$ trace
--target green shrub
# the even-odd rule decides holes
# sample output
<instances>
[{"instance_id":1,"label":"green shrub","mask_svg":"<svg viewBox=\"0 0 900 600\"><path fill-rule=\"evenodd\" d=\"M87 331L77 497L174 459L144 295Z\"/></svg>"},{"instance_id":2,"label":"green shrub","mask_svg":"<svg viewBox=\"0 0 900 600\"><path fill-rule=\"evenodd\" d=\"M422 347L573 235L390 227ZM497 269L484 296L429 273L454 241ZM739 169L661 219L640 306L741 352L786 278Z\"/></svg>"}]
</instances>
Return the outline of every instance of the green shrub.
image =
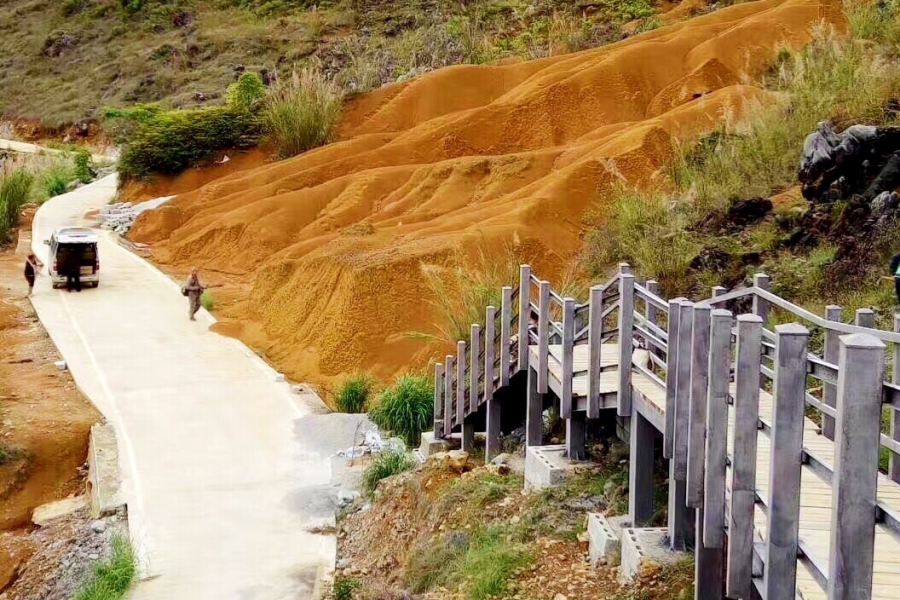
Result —
<instances>
[{"instance_id":1,"label":"green shrub","mask_svg":"<svg viewBox=\"0 0 900 600\"><path fill-rule=\"evenodd\" d=\"M88 183L92 181L96 175L93 166L92 154L87 150L83 148L77 151L73 157L74 167L74 177L84 183Z\"/></svg>"},{"instance_id":2,"label":"green shrub","mask_svg":"<svg viewBox=\"0 0 900 600\"><path fill-rule=\"evenodd\" d=\"M37 176L39 189L42 195L42 200L66 193L68 189L68 185L73 179L73 171L68 165L61 163L52 163L40 171Z\"/></svg>"},{"instance_id":3,"label":"green shrub","mask_svg":"<svg viewBox=\"0 0 900 600\"><path fill-rule=\"evenodd\" d=\"M422 432L432 426L433 412L433 385L425 376L406 374L399 377L393 386L382 391L378 398L378 402L369 412L371 418L381 428L392 432L403 439L409 447L418 446Z\"/></svg>"},{"instance_id":4,"label":"green shrub","mask_svg":"<svg viewBox=\"0 0 900 600\"><path fill-rule=\"evenodd\" d=\"M233 109L249 111L266 95L266 88L258 74L249 72L244 72L237 81L229 86L226 92L226 104Z\"/></svg>"},{"instance_id":5,"label":"green shrub","mask_svg":"<svg viewBox=\"0 0 900 600\"><path fill-rule=\"evenodd\" d=\"M345 413L364 413L369 401L370 394L374 385L374 379L366 373L356 373L342 382L335 395L335 403L338 410Z\"/></svg>"},{"instance_id":6,"label":"green shrub","mask_svg":"<svg viewBox=\"0 0 900 600\"><path fill-rule=\"evenodd\" d=\"M34 178L29 172L22 168L18 168L13 170L0 174L0 243L9 243L12 239L12 231L17 226L21 207L27 202L30 195Z\"/></svg>"},{"instance_id":7,"label":"green shrub","mask_svg":"<svg viewBox=\"0 0 900 600\"><path fill-rule=\"evenodd\" d=\"M361 587L360 581L356 578L348 576L339 576L334 577L330 598L332 600L352 600L355 591Z\"/></svg>"},{"instance_id":8,"label":"green shrub","mask_svg":"<svg viewBox=\"0 0 900 600\"><path fill-rule=\"evenodd\" d=\"M118 140L123 144L118 164L119 175L122 181L145 177L153 173L176 174L200 161L210 158L218 150L224 148L246 148L256 144L262 132L261 122L254 113L225 105L191 110L155 111L143 107L137 112L115 110L106 112L107 118L130 120L128 124L116 126Z\"/></svg>"},{"instance_id":9,"label":"green shrub","mask_svg":"<svg viewBox=\"0 0 900 600\"><path fill-rule=\"evenodd\" d=\"M305 68L299 74L295 72L291 77L277 82L270 90L262 114L268 140L273 144L279 157L286 158L325 144L332 140L336 123L340 114L342 101L339 89L320 72Z\"/></svg>"},{"instance_id":10,"label":"green shrub","mask_svg":"<svg viewBox=\"0 0 900 600\"><path fill-rule=\"evenodd\" d=\"M373 459L366 469L363 475L363 487L364 491L370 494L376 489L377 485L381 480L403 472L413 467L417 461L404 449L385 449Z\"/></svg>"},{"instance_id":11,"label":"green shrub","mask_svg":"<svg viewBox=\"0 0 900 600\"><path fill-rule=\"evenodd\" d=\"M112 551L109 557L94 564L91 575L72 596L72 600L118 600L124 597L134 578L136 571L136 559L130 543L126 538L115 536L112 540Z\"/></svg>"},{"instance_id":12,"label":"green shrub","mask_svg":"<svg viewBox=\"0 0 900 600\"><path fill-rule=\"evenodd\" d=\"M208 289L202 292L200 299L201 306L206 310L211 312L215 306L215 300L212 294Z\"/></svg>"}]
</instances>

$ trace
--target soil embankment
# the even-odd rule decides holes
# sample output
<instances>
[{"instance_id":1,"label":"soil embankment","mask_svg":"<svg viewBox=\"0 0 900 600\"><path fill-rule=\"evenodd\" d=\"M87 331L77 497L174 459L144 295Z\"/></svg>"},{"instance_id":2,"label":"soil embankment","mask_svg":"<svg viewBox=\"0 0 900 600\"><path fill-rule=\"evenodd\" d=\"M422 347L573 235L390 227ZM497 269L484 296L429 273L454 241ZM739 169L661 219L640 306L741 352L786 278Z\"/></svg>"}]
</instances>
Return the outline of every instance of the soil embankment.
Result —
<instances>
[{"instance_id":1,"label":"soil embankment","mask_svg":"<svg viewBox=\"0 0 900 600\"><path fill-rule=\"evenodd\" d=\"M354 368L365 368L384 378L408 366L417 352L422 358L440 348L408 337L410 331L435 332L435 317L421 270L425 264L445 264L460 253L514 247L516 255L533 262L543 276L556 273L579 251L582 218L588 207L601 207L613 184L664 184L660 168L672 154L677 141L708 130L740 110L747 100L765 100L765 92L748 84L770 64L780 49L805 45L816 22L840 19L836 4L811 0L766 0L733 6L594 50L514 64L451 67L362 96L348 106L341 127L341 141L290 160L234 174L178 198L139 219L131 238L153 244L154 260L181 270L193 264L243 279L245 290L218 313L223 329L254 346L291 377L323 384Z\"/></svg>"},{"instance_id":2,"label":"soil embankment","mask_svg":"<svg viewBox=\"0 0 900 600\"><path fill-rule=\"evenodd\" d=\"M33 540L28 536L33 508L84 491L84 473L80 470L86 460L89 428L102 418L95 408L78 391L69 373L56 368L54 362L60 360L57 350L38 320L27 298L27 286L22 275L24 256L11 251L0 252L0 448L6 456L0 463L0 593L14 578L17 571L35 549ZM26 220L21 227L24 232L30 229Z\"/></svg>"}]
</instances>

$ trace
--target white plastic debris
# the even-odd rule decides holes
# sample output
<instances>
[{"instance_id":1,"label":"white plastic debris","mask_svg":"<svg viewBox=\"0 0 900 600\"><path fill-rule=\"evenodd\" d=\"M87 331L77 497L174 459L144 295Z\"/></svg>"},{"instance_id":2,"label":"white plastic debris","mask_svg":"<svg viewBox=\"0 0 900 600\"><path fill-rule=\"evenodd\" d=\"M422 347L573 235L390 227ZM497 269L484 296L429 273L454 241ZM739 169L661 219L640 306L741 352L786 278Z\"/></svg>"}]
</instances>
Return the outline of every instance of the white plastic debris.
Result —
<instances>
[{"instance_id":1,"label":"white plastic debris","mask_svg":"<svg viewBox=\"0 0 900 600\"><path fill-rule=\"evenodd\" d=\"M282 373L276 373L275 377L275 381L278 382L282 382L286 381L286 376Z\"/></svg>"},{"instance_id":2,"label":"white plastic debris","mask_svg":"<svg viewBox=\"0 0 900 600\"><path fill-rule=\"evenodd\" d=\"M391 438L385 441L377 430L372 429L365 432L362 443L336 452L337 456L342 456L350 458L355 458L360 457L366 454L377 453L387 450L403 452L407 449L402 439L398 438Z\"/></svg>"},{"instance_id":3,"label":"white plastic debris","mask_svg":"<svg viewBox=\"0 0 900 600\"><path fill-rule=\"evenodd\" d=\"M55 367L61 371L63 371L67 369L67 364L65 360L60 360L54 362Z\"/></svg>"}]
</instances>

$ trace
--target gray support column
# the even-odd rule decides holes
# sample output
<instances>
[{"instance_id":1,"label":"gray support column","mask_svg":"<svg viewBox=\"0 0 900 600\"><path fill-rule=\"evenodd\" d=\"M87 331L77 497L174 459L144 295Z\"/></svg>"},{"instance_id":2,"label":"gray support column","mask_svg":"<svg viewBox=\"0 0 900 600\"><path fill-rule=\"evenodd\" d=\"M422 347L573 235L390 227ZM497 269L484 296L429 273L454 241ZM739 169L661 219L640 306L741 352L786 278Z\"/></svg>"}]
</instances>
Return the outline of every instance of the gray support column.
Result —
<instances>
[{"instance_id":1,"label":"gray support column","mask_svg":"<svg viewBox=\"0 0 900 600\"><path fill-rule=\"evenodd\" d=\"M828 362L836 365L838 361L840 332L829 329L825 329L824 334L824 360ZM834 384L823 382L823 403L832 407L836 407L836 387ZM825 437L831 440L834 440L834 419L828 415L822 414L822 432ZM830 305L825 308L825 319L829 321L841 321L842 310L840 306Z\"/></svg>"},{"instance_id":2,"label":"gray support column","mask_svg":"<svg viewBox=\"0 0 900 600\"><path fill-rule=\"evenodd\" d=\"M474 417L470 416L464 417L461 429L461 448L464 452L473 453L475 448L475 426Z\"/></svg>"},{"instance_id":3,"label":"gray support column","mask_svg":"<svg viewBox=\"0 0 900 600\"><path fill-rule=\"evenodd\" d=\"M729 528L726 592L730 598L750 599L753 590L752 575L754 531L754 517L756 493L757 448L759 410L762 319L755 315L742 315L737 318L738 335L736 353L733 449L732 458L731 506L728 520Z\"/></svg>"},{"instance_id":4,"label":"gray support column","mask_svg":"<svg viewBox=\"0 0 900 600\"><path fill-rule=\"evenodd\" d=\"M631 415L631 382L633 343L634 305L634 276L624 271L620 276L619 285L619 314L618 329L619 351L618 400L618 407L617 414L621 417L627 417Z\"/></svg>"},{"instance_id":5,"label":"gray support column","mask_svg":"<svg viewBox=\"0 0 900 600\"><path fill-rule=\"evenodd\" d=\"M723 600L723 592L724 550L720 548L711 548L705 545L703 541L705 530L703 514L701 510L696 510L696 521L695 570L694 586L695 592L694 600Z\"/></svg>"},{"instance_id":6,"label":"gray support column","mask_svg":"<svg viewBox=\"0 0 900 600\"><path fill-rule=\"evenodd\" d=\"M629 504L629 518L633 527L642 527L648 524L653 514L654 506L654 444L655 430L652 424L635 409L632 414L630 429Z\"/></svg>"},{"instance_id":7,"label":"gray support column","mask_svg":"<svg viewBox=\"0 0 900 600\"><path fill-rule=\"evenodd\" d=\"M706 420L708 385L708 373L710 357L710 341L711 307L704 305L693 305L693 329L691 351L690 393L688 423L687 490L687 502L689 507L698 508L703 505L703 483L704 479Z\"/></svg>"},{"instance_id":8,"label":"gray support column","mask_svg":"<svg viewBox=\"0 0 900 600\"><path fill-rule=\"evenodd\" d=\"M835 465L832 483L832 510L828 594L829 600L857 600L861 598L871 598L873 577L877 478L879 461L882 389L885 346L879 339L867 334L842 335L840 342L838 389L838 409L836 422Z\"/></svg>"},{"instance_id":9,"label":"gray support column","mask_svg":"<svg viewBox=\"0 0 900 600\"><path fill-rule=\"evenodd\" d=\"M588 336L589 354L588 377L588 396L587 417L593 419L600 418L600 401L601 355L603 331L603 290L602 286L594 286L590 288L589 309L589 327Z\"/></svg>"},{"instance_id":10,"label":"gray support column","mask_svg":"<svg viewBox=\"0 0 900 600\"><path fill-rule=\"evenodd\" d=\"M890 409L890 435L893 440L900 441L900 410ZM900 344L893 344L893 353L892 382L895 384L900 384ZM893 481L900 483L900 456L891 452L888 474ZM900 332L900 313L894 314L894 332Z\"/></svg>"},{"instance_id":11,"label":"gray support column","mask_svg":"<svg viewBox=\"0 0 900 600\"><path fill-rule=\"evenodd\" d=\"M770 438L770 463L768 519L764 584L766 600L795 600L798 545L800 488L805 398L806 360L809 333L807 329L797 324L776 326L776 341L773 421Z\"/></svg>"},{"instance_id":12,"label":"gray support column","mask_svg":"<svg viewBox=\"0 0 900 600\"><path fill-rule=\"evenodd\" d=\"M529 368L527 375L528 394L527 398L526 417L526 446L537 446L542 445L542 429L543 395L538 391L537 384L537 374L534 368Z\"/></svg>"},{"instance_id":13,"label":"gray support column","mask_svg":"<svg viewBox=\"0 0 900 600\"><path fill-rule=\"evenodd\" d=\"M511 347L510 349L511 337L512 303L512 289L509 285L502 288L501 312L500 335L500 362L499 387L505 387L509 385L511 361Z\"/></svg>"},{"instance_id":14,"label":"gray support column","mask_svg":"<svg viewBox=\"0 0 900 600\"><path fill-rule=\"evenodd\" d=\"M517 355L518 371L523 371L528 369L529 363L529 330L531 314L530 298L531 282L531 269L529 265L520 265L519 302L518 327L517 336L518 334L518 346Z\"/></svg>"},{"instance_id":15,"label":"gray support column","mask_svg":"<svg viewBox=\"0 0 900 600\"><path fill-rule=\"evenodd\" d=\"M694 528L695 510L687 507L686 502L686 481L675 478L674 467L674 460L669 460L669 469L668 512L668 527L669 548L676 551L685 551L694 545Z\"/></svg>"},{"instance_id":16,"label":"gray support column","mask_svg":"<svg viewBox=\"0 0 900 600\"><path fill-rule=\"evenodd\" d=\"M566 419L566 456L571 460L582 460L586 458L586 413L582 411L572 412L571 418Z\"/></svg>"},{"instance_id":17,"label":"gray support column","mask_svg":"<svg viewBox=\"0 0 900 600\"><path fill-rule=\"evenodd\" d=\"M723 295L727 293L727 289L723 286L713 286L711 290L711 298L716 298Z\"/></svg>"},{"instance_id":18,"label":"gray support column","mask_svg":"<svg viewBox=\"0 0 900 600\"><path fill-rule=\"evenodd\" d=\"M455 395L453 377L455 364L453 355L448 354L445 358L444 387L444 438L450 437L454 422L454 414L453 407Z\"/></svg>"},{"instance_id":19,"label":"gray support column","mask_svg":"<svg viewBox=\"0 0 900 600\"><path fill-rule=\"evenodd\" d=\"M708 357L709 382L706 411L707 425L706 429L703 516L704 525L703 542L707 548L725 549L725 486L727 451L728 405L731 364L731 338L732 314L728 310L717 309L712 312L710 351ZM719 583L720 588L722 583L720 572Z\"/></svg>"},{"instance_id":20,"label":"gray support column","mask_svg":"<svg viewBox=\"0 0 900 600\"><path fill-rule=\"evenodd\" d=\"M861 308L856 310L854 322L858 327L875 328L875 316L874 311L870 308Z\"/></svg>"},{"instance_id":21,"label":"gray support column","mask_svg":"<svg viewBox=\"0 0 900 600\"><path fill-rule=\"evenodd\" d=\"M435 363L434 368L434 391L433 422L434 427L433 431L435 438L440 438L443 433L443 421L442 417L443 405L443 392L444 388L443 373L443 365L440 363Z\"/></svg>"},{"instance_id":22,"label":"gray support column","mask_svg":"<svg viewBox=\"0 0 900 600\"><path fill-rule=\"evenodd\" d=\"M768 301L754 294L753 299L753 313L762 318L764 327L766 323L770 304ZM768 291L771 289L771 280L769 276L763 273L759 273L753 276L753 286Z\"/></svg>"},{"instance_id":23,"label":"gray support column","mask_svg":"<svg viewBox=\"0 0 900 600\"><path fill-rule=\"evenodd\" d=\"M674 456L675 406L675 396L677 387L678 351L680 311L680 299L673 299L668 302L668 325L667 332L668 336L666 364L666 403L663 453L665 458L670 459Z\"/></svg>"}]
</instances>

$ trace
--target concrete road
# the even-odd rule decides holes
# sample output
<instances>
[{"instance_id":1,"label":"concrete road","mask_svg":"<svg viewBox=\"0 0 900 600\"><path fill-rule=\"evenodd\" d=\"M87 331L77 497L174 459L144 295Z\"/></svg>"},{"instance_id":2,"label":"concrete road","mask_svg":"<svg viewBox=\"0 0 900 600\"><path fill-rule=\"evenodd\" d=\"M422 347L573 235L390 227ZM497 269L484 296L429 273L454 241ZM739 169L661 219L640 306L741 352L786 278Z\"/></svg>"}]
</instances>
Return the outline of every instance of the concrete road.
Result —
<instances>
[{"instance_id":1,"label":"concrete road","mask_svg":"<svg viewBox=\"0 0 900 600\"><path fill-rule=\"evenodd\" d=\"M0 139L0 150L5 150L22 153L31 154L38 154L42 153L49 154L62 154L63 152L59 150L44 147L29 143L16 141L5 139ZM115 162L116 157L111 155L92 154L92 159L95 164L105 164Z\"/></svg>"},{"instance_id":2,"label":"concrete road","mask_svg":"<svg viewBox=\"0 0 900 600\"><path fill-rule=\"evenodd\" d=\"M129 525L145 578L134 588L131 598L161 600L275 600L317 597L320 577L334 565L335 537L309 531L333 520L334 486L330 456L337 448L352 445L356 422L343 416L319 415L324 407L315 397L292 394L288 384L276 382L275 372L239 342L208 331L212 318L202 310L196 323L187 319L187 302L174 282L101 231L101 285L78 293L51 289L48 277L38 277L33 301L40 318L66 360L77 383L117 430L124 493L129 507ZM46 263L46 246L42 243L55 227L84 224L83 214L107 204L115 193L116 177L111 176L45 203L35 216L32 245Z\"/></svg>"}]
</instances>

